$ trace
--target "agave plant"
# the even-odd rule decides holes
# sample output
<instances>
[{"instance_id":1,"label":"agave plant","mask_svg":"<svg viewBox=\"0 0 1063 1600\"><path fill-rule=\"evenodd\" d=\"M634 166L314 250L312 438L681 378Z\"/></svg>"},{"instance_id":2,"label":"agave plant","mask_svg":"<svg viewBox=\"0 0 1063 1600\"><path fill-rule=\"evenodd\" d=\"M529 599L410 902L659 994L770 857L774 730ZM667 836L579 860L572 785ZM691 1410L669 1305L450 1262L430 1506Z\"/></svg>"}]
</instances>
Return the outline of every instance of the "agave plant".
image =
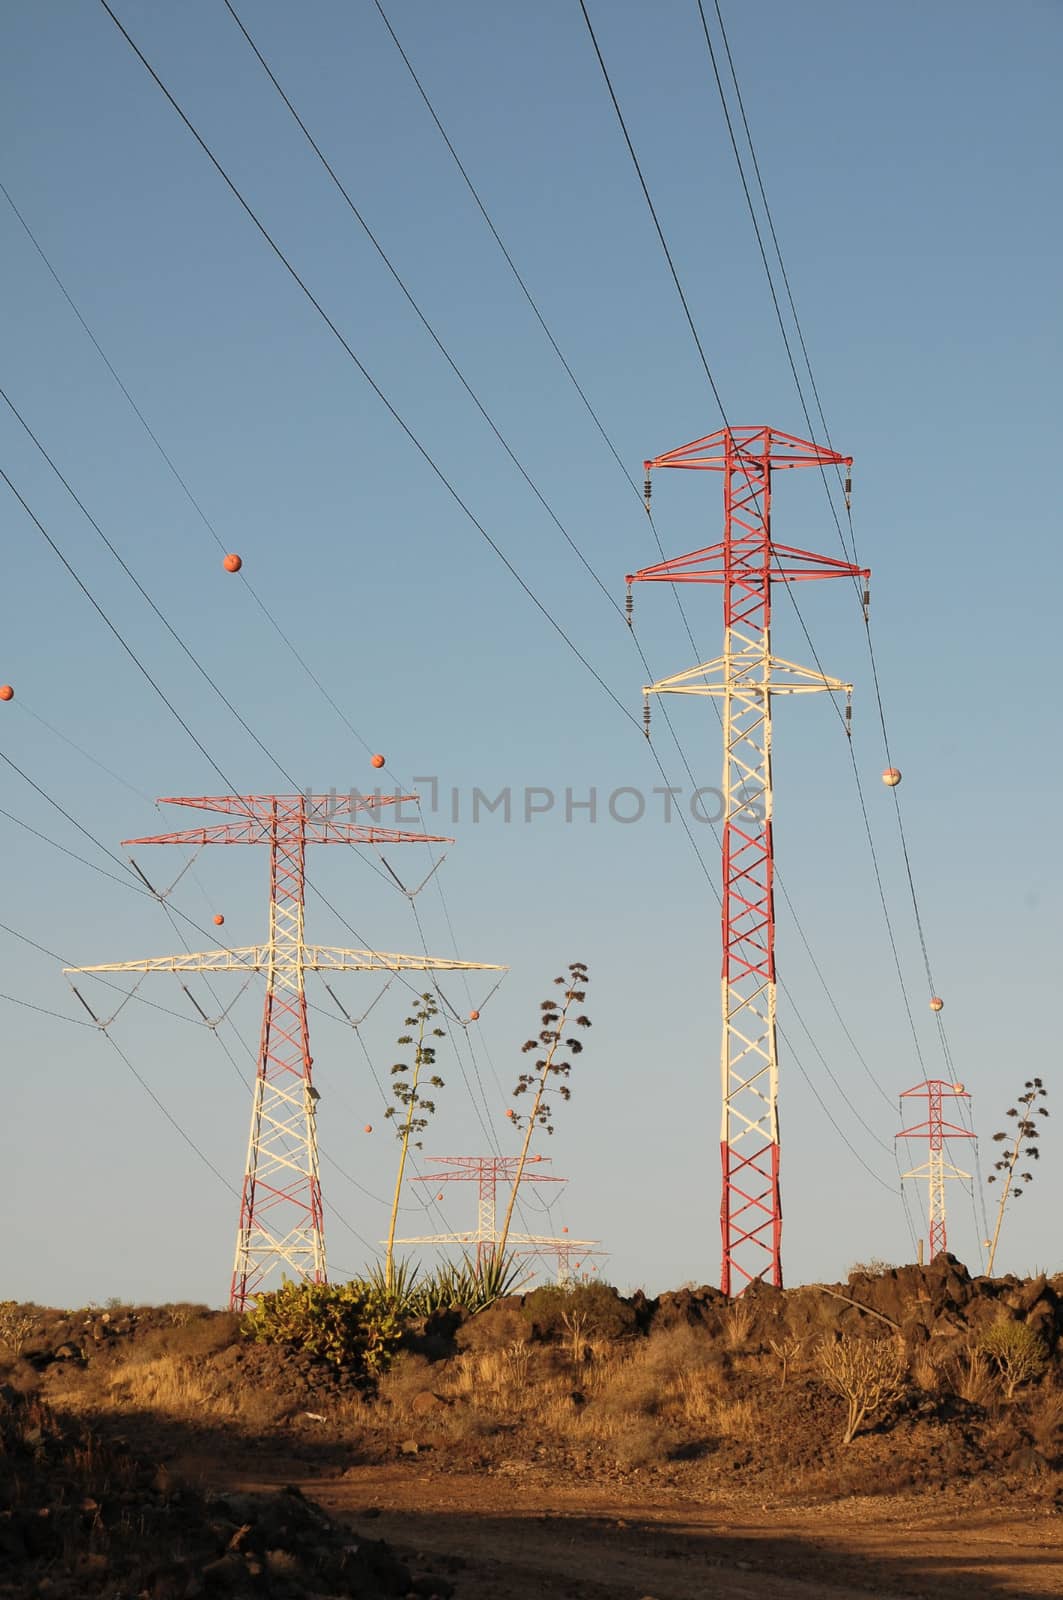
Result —
<instances>
[{"instance_id":1,"label":"agave plant","mask_svg":"<svg viewBox=\"0 0 1063 1600\"><path fill-rule=\"evenodd\" d=\"M420 1269L409 1260L391 1261L390 1275L386 1266L378 1262L367 1269L362 1282L381 1303L385 1303L400 1317L416 1316L421 1314L419 1310L419 1298L422 1292Z\"/></svg>"}]
</instances>

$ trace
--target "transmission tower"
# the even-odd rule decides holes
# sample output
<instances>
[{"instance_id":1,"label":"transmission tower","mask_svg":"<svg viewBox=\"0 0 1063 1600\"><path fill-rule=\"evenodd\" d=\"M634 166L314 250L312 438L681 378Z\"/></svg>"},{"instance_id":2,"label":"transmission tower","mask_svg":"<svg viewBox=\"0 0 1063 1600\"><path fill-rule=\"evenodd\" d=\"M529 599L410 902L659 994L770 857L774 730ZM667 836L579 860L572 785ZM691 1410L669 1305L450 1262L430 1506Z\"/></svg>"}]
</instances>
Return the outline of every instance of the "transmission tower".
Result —
<instances>
[{"instance_id":1,"label":"transmission tower","mask_svg":"<svg viewBox=\"0 0 1063 1600\"><path fill-rule=\"evenodd\" d=\"M773 696L823 691L847 694L846 727L852 686L771 654L772 585L830 578L868 579L867 569L772 541L770 519L773 472L806 467L851 466L851 458L766 427L727 428L645 462L647 507L653 468L713 471L724 477L723 541L629 575L628 586L636 582L709 583L723 587L724 655L645 687L644 696L667 693L711 697L722 701L724 806L722 850L722 1252L721 1287L726 1294L766 1275L776 1287L782 1284L775 943L771 742Z\"/></svg>"},{"instance_id":2,"label":"transmission tower","mask_svg":"<svg viewBox=\"0 0 1063 1600\"><path fill-rule=\"evenodd\" d=\"M443 1170L420 1176L411 1181L429 1185L456 1182L476 1182L478 1191L477 1229L475 1235L462 1235L447 1242L476 1243L478 1268L499 1239L496 1224L496 1194L499 1181L510 1186L517 1176L520 1168L520 1157L492 1156L488 1157L442 1156L427 1158ZM549 1174L525 1170L520 1182L561 1184L568 1181ZM405 1239L398 1243L424 1243L422 1239ZM543 1163L543 1156L529 1157L530 1162Z\"/></svg>"},{"instance_id":3,"label":"transmission tower","mask_svg":"<svg viewBox=\"0 0 1063 1600\"><path fill-rule=\"evenodd\" d=\"M914 1127L903 1129L896 1137L925 1139L929 1141L928 1161L923 1165L902 1174L902 1178L925 1178L928 1183L928 1213L929 1257L931 1261L947 1248L945 1187L946 1179L969 1179L970 1175L946 1160L945 1140L949 1138L973 1139L975 1135L970 1131L944 1120L943 1107L945 1099L969 1101L970 1097L962 1083L950 1083L940 1080L927 1080L901 1094L901 1099L925 1099L927 1103L927 1119Z\"/></svg>"},{"instance_id":4,"label":"transmission tower","mask_svg":"<svg viewBox=\"0 0 1063 1600\"><path fill-rule=\"evenodd\" d=\"M567 1237L542 1238L515 1253L520 1257L531 1260L554 1258L556 1283L563 1288L581 1281L588 1281L591 1274L599 1271L594 1258L604 1259L607 1253L597 1248L599 1241L571 1240Z\"/></svg>"},{"instance_id":5,"label":"transmission tower","mask_svg":"<svg viewBox=\"0 0 1063 1600\"><path fill-rule=\"evenodd\" d=\"M475 1246L477 1267L481 1267L499 1245L500 1236L496 1218L497 1184L511 1185L518 1176L521 1164L518 1156L444 1156L428 1158L439 1170L421 1175L411 1181L428 1185L457 1182L478 1184L477 1229L396 1239L395 1244L427 1246L458 1245L467 1248ZM511 1232L507 1235L514 1254L522 1258L555 1255L558 1261L558 1282L571 1280L571 1258L573 1254L588 1258L601 1253L595 1250L598 1241L572 1240L565 1236L551 1236ZM528 1170L531 1164L549 1163L549 1159L538 1155L527 1158L520 1183L567 1183L567 1179Z\"/></svg>"},{"instance_id":6,"label":"transmission tower","mask_svg":"<svg viewBox=\"0 0 1063 1600\"><path fill-rule=\"evenodd\" d=\"M273 795L170 798L159 802L233 815L230 823L123 841L127 845L168 844L258 844L270 848L269 938L265 944L66 969L70 972L266 972L266 991L230 1297L231 1309L242 1311L272 1273L288 1269L298 1278L324 1283L327 1273L316 1130L317 1091L314 1087L304 978L307 972L375 971L504 970L479 963L304 943L305 857L307 844L365 844L450 841L435 836L337 820L344 815L417 798L413 796L360 795L346 796Z\"/></svg>"}]
</instances>

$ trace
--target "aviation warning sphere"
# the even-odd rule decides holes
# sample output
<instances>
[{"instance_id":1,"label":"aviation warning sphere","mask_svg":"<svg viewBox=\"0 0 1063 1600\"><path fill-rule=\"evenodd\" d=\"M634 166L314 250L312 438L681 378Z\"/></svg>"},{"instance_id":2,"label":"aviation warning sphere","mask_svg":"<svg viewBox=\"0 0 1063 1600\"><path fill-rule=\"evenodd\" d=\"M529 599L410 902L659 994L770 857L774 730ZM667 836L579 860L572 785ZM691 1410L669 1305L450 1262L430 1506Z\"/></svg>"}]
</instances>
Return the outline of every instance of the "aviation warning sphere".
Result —
<instances>
[{"instance_id":1,"label":"aviation warning sphere","mask_svg":"<svg viewBox=\"0 0 1063 1600\"><path fill-rule=\"evenodd\" d=\"M11 685L5 684L0 687L0 700L7 702L14 698L14 691Z\"/></svg>"},{"instance_id":2,"label":"aviation warning sphere","mask_svg":"<svg viewBox=\"0 0 1063 1600\"><path fill-rule=\"evenodd\" d=\"M223 559L223 566L226 571L230 573L236 573L240 571L242 567L242 559L237 553L228 553Z\"/></svg>"},{"instance_id":3,"label":"aviation warning sphere","mask_svg":"<svg viewBox=\"0 0 1063 1600\"><path fill-rule=\"evenodd\" d=\"M364 1128L364 1132L368 1134L372 1133L373 1129L372 1124L366 1124Z\"/></svg>"},{"instance_id":4,"label":"aviation warning sphere","mask_svg":"<svg viewBox=\"0 0 1063 1600\"><path fill-rule=\"evenodd\" d=\"M469 1019L473 1021L479 1020L480 1014L479 1009L472 1009L469 1014Z\"/></svg>"},{"instance_id":5,"label":"aviation warning sphere","mask_svg":"<svg viewBox=\"0 0 1063 1600\"><path fill-rule=\"evenodd\" d=\"M220 914L214 914L213 920L215 925L222 926L225 920L224 915Z\"/></svg>"},{"instance_id":6,"label":"aviation warning sphere","mask_svg":"<svg viewBox=\"0 0 1063 1600\"><path fill-rule=\"evenodd\" d=\"M371 765L376 769L382 769L385 765L385 759L384 755L378 753L371 756Z\"/></svg>"},{"instance_id":7,"label":"aviation warning sphere","mask_svg":"<svg viewBox=\"0 0 1063 1600\"><path fill-rule=\"evenodd\" d=\"M895 787L900 783L902 775L899 769L890 767L882 773L882 780L885 785L889 787Z\"/></svg>"},{"instance_id":8,"label":"aviation warning sphere","mask_svg":"<svg viewBox=\"0 0 1063 1600\"><path fill-rule=\"evenodd\" d=\"M514 1119L515 1113L512 1108L506 1110L506 1117L509 1119Z\"/></svg>"},{"instance_id":9,"label":"aviation warning sphere","mask_svg":"<svg viewBox=\"0 0 1063 1600\"><path fill-rule=\"evenodd\" d=\"M931 1010L936 1013L942 1011L944 1002L940 997L935 996L930 999L929 1004Z\"/></svg>"}]
</instances>

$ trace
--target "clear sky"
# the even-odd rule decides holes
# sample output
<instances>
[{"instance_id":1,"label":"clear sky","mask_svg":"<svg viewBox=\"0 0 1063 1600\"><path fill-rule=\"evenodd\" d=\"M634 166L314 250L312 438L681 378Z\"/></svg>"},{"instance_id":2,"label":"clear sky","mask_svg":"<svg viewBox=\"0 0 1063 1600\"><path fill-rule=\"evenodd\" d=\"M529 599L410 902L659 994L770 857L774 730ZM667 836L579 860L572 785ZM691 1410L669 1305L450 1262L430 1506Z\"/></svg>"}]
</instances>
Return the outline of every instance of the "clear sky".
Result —
<instances>
[{"instance_id":1,"label":"clear sky","mask_svg":"<svg viewBox=\"0 0 1063 1600\"><path fill-rule=\"evenodd\" d=\"M431 471L260 237L96 0L25 0L7 9L0 100L0 179L222 542L348 720L343 721L281 642L159 455L1 195L3 387L140 582L266 748L300 788L371 786L367 749L384 751L396 782L433 776L461 796L458 822L425 806L425 824L458 840L416 904L432 951L483 960L512 968L458 1061L448 1041L431 1151L511 1150L504 1112L538 1003L566 961L588 962L593 1028L547 1150L569 1187L548 1217L528 1201L527 1224L602 1239L614 1282L651 1289L718 1274L719 913L687 837L656 796L637 825L608 817L609 793L662 783L639 732L554 631ZM723 7L751 128L832 437L854 459L854 517L861 558L873 568L873 629L921 909L957 1072L971 1091L984 1173L1006 1108L1033 1071L1056 1090L1059 896L1056 594L1060 229L1060 6L970 0L729 4ZM242 19L513 451L610 593L602 594L462 390L309 149L220 0L115 0L115 10L362 361L526 583L637 721L645 672L617 611L625 572L659 558L642 510L528 308L371 2L243 0ZM945 1070L931 1016L890 801L861 617L847 586L822 583L799 596L823 668L855 683L855 747L925 1064L918 1062L891 960L848 754L825 698L780 702L776 714L777 860L834 1007L784 906L779 931L785 1270L790 1281L838 1277L857 1259L912 1257L893 1149L898 1091ZM387 0L388 13L517 266L627 468L721 425L575 1ZM236 1206L80 1009L54 958L3 932L0 1294L71 1304L94 1298L225 1297ZM5 580L0 595L0 677L18 692L0 711L0 750L103 845L195 821L151 799L219 792L219 776L132 663L5 485L0 484ZM806 432L728 143L694 0L594 0L589 8L730 420ZM217 910L234 944L265 937L268 865L258 850L203 851L171 897L204 935L2 817L4 923L69 963L117 960L210 944ZM213 760L246 793L291 788L166 633L7 409L0 404L0 464ZM246 1072L262 994L252 986L212 1038L171 977L149 978L110 1029L134 1069L228 1182L238 1187L247 1139ZM330 1258L355 1271L382 1230L395 1154L365 1057L340 1021L313 1013ZM352 851L317 851L310 878L374 948L420 950L409 902ZM1059 1163L1051 1121L1036 1181L1005 1227L1001 1269L1058 1268ZM709 475L659 475L653 506L667 554L718 538L721 485ZM472 789L598 790L602 815L469 818ZM790 474L777 485L775 537L839 555L821 485ZM666 590L637 593L637 630L657 677L693 664L690 644ZM123 871L7 766L2 808L117 877ZM719 724L703 701L673 713L698 783L720 781ZM386 1076L406 1005L392 988L362 1030L371 1061ZM685 596L702 660L719 651L719 590ZM975 1268L982 1222L957 1185L949 1242ZM777 653L807 662L809 648L784 597L778 605ZM354 942L312 893L308 937ZM144 848L137 859L157 884L177 876L182 856ZM411 886L430 865L422 845L388 853ZM355 1016L377 995L373 978L337 979ZM472 1226L473 1196L448 1194L448 1226ZM687 781L661 722L654 736L672 783ZM81 991L104 1020L120 998L90 979ZM236 988L190 984L212 1016ZM441 1227L411 1193L404 1229ZM719 868L710 828L690 825L713 875Z\"/></svg>"}]
</instances>

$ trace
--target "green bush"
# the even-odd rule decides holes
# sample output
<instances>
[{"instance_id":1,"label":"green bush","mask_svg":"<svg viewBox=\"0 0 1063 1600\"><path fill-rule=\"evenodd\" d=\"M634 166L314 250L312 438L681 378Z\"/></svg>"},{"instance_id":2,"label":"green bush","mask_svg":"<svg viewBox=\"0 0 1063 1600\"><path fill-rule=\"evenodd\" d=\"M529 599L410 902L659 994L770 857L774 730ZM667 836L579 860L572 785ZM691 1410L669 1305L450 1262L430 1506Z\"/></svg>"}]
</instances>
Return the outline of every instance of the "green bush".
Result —
<instances>
[{"instance_id":1,"label":"green bush","mask_svg":"<svg viewBox=\"0 0 1063 1600\"><path fill-rule=\"evenodd\" d=\"M281 1343L360 1374L374 1376L387 1369L401 1338L402 1319L395 1309L368 1284L358 1281L337 1285L284 1282L279 1290L257 1295L255 1308L244 1316L244 1334L259 1342Z\"/></svg>"}]
</instances>

